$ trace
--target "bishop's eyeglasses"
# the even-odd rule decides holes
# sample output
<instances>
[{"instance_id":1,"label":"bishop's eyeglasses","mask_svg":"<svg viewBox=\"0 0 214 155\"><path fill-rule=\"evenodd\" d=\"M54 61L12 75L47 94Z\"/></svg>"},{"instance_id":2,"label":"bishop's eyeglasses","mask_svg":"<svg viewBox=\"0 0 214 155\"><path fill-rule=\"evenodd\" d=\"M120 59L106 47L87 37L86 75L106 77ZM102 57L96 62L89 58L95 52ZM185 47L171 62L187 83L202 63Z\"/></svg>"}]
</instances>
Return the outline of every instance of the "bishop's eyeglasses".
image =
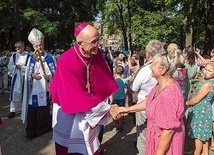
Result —
<instances>
[{"instance_id":1,"label":"bishop's eyeglasses","mask_svg":"<svg viewBox=\"0 0 214 155\"><path fill-rule=\"evenodd\" d=\"M87 44L92 46L96 46L99 45L99 40L95 40L91 42L81 41Z\"/></svg>"}]
</instances>

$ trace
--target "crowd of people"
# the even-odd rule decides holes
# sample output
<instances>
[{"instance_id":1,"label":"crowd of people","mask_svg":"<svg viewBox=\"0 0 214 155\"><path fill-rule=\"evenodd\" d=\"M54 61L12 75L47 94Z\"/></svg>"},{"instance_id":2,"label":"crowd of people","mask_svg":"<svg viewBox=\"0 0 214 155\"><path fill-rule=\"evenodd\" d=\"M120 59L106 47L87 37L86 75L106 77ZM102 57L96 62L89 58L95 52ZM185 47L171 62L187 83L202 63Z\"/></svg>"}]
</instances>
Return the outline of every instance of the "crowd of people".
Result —
<instances>
[{"instance_id":1,"label":"crowd of people","mask_svg":"<svg viewBox=\"0 0 214 155\"><path fill-rule=\"evenodd\" d=\"M156 40L152 40L147 45L145 50L146 54L145 58L147 61L143 66L139 68L135 76L130 85L129 90L133 95L133 100L137 92L137 104L127 107L116 107L115 111L118 115L114 119L120 119L124 114L131 113L135 113L136 117L137 141L137 146L139 155L150 154L184 154L184 146L185 126L189 137L194 138L195 146L190 154L199 155L209 155L209 149L213 150L213 141L210 145L210 140L214 138L212 136L213 126L212 122L213 122L214 83L214 63L212 59L214 52L214 48L210 52L210 57L202 57L199 49L194 49L193 45L187 47L182 50L174 43L169 44L165 52L162 43Z\"/></svg>"},{"instance_id":2,"label":"crowd of people","mask_svg":"<svg viewBox=\"0 0 214 155\"><path fill-rule=\"evenodd\" d=\"M60 57L57 53L56 57L45 51L44 44L44 34L34 27L27 38L32 45L34 52L32 52L31 45L25 45L21 40L15 43L16 52L0 52L0 83L1 93L10 93L10 112L7 118L13 118L20 110L22 122L27 123L26 128L26 138L30 139L35 138L53 130L53 138L57 155L73 154L96 155L100 154L99 150L104 126L109 123L108 116L110 112L113 119L113 125L112 130L116 132L123 132L124 114L134 113L133 120L136 127L136 145L139 155L156 155L163 154L170 155L174 154L179 155L184 155L185 130L187 130L189 136L194 139L195 145L193 149L194 155L209 155L209 149L214 149L214 143L210 143L211 138L213 142L214 98L214 48L209 52L210 56L204 56L199 49L189 46L182 49L175 43L170 43L165 50L163 43L157 40L151 40L146 46L145 50L130 52L115 52L111 50L104 52L99 48L99 34L96 28L87 23L80 23L75 30L76 44L66 51ZM0 118L0 125L2 121Z\"/></svg>"}]
</instances>

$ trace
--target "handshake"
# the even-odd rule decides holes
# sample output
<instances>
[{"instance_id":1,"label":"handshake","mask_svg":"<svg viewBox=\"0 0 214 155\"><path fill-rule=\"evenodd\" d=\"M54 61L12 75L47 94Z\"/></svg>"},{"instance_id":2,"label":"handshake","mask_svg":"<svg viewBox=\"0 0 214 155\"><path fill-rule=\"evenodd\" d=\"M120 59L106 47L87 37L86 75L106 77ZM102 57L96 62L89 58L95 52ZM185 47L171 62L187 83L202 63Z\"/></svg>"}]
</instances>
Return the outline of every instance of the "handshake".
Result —
<instances>
[{"instance_id":1,"label":"handshake","mask_svg":"<svg viewBox=\"0 0 214 155\"><path fill-rule=\"evenodd\" d=\"M125 107L120 107L116 104L112 105L111 104L110 113L110 114L114 120L117 120L125 114L129 113L129 109Z\"/></svg>"}]
</instances>

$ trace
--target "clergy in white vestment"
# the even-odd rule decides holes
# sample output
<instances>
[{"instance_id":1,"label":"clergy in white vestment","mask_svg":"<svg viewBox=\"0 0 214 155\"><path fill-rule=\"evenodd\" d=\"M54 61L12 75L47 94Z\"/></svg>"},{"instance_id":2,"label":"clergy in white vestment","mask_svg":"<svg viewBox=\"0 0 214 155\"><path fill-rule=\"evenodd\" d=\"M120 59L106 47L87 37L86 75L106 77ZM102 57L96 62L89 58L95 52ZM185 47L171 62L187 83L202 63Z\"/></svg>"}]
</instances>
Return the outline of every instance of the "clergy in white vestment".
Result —
<instances>
[{"instance_id":1,"label":"clergy in white vestment","mask_svg":"<svg viewBox=\"0 0 214 155\"><path fill-rule=\"evenodd\" d=\"M27 62L30 57L30 55L25 51L24 50L25 46L24 42L20 41L19 41L15 43L16 52L14 52L10 58L10 60L8 66L8 73L12 78L11 82L10 99L10 112L8 116L10 118L14 117L17 111L21 111L22 107L23 91L24 79L27 63Z\"/></svg>"},{"instance_id":2,"label":"clergy in white vestment","mask_svg":"<svg viewBox=\"0 0 214 155\"><path fill-rule=\"evenodd\" d=\"M44 36L41 31L34 28L29 34L28 39L32 44L35 51L34 52L33 56L29 59L28 63L28 67L25 76L26 80L26 84L24 88L24 93L27 97L26 100L23 100L23 106L22 111L21 118L23 122L27 121L26 133L26 138L34 138L46 133L52 131L52 124L51 105L49 91L49 85L55 72L56 66L55 61L51 54L45 52L44 47Z\"/></svg>"}]
</instances>

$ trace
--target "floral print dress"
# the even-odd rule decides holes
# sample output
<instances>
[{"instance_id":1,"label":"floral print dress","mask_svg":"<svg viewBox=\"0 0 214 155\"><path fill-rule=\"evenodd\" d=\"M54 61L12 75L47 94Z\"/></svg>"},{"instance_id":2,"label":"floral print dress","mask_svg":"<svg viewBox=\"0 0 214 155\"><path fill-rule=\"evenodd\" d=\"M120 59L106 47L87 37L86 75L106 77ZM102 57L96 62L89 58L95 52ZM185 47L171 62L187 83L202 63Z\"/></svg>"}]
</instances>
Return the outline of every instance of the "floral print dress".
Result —
<instances>
[{"instance_id":1,"label":"floral print dress","mask_svg":"<svg viewBox=\"0 0 214 155\"><path fill-rule=\"evenodd\" d=\"M187 79L187 68L177 68L177 69L173 75L174 79L179 83L182 93L185 94L185 83Z\"/></svg>"},{"instance_id":2,"label":"floral print dress","mask_svg":"<svg viewBox=\"0 0 214 155\"><path fill-rule=\"evenodd\" d=\"M188 125L187 124L188 136L189 136L193 138L196 138L202 141L205 141L210 140L208 139L212 137L212 119L213 121L212 107L211 103L212 103L214 92L214 80L209 80L209 82L213 84L213 90L197 104L189 108ZM205 80L203 80L199 82L194 95L196 95L202 86L202 85L208 81Z\"/></svg>"}]
</instances>

